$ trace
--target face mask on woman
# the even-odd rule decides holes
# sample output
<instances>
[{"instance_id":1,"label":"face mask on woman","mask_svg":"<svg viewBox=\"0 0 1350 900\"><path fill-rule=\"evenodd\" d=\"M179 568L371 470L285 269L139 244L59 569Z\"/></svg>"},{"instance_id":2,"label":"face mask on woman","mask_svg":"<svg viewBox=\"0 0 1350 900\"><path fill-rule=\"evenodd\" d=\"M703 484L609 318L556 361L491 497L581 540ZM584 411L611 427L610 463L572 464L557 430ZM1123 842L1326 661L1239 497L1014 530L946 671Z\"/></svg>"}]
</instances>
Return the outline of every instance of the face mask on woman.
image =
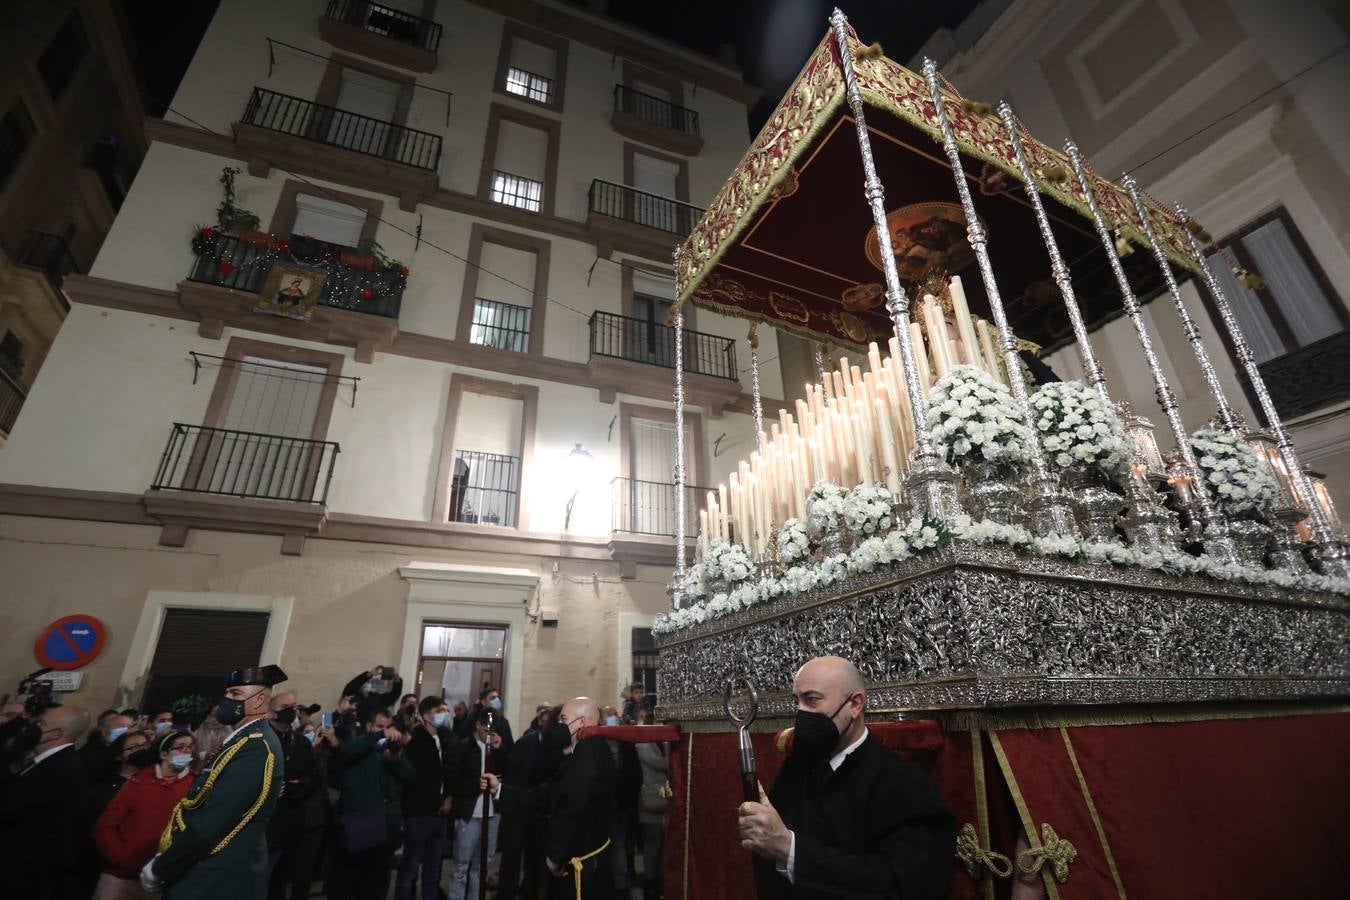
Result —
<instances>
[{"instance_id":1,"label":"face mask on woman","mask_svg":"<svg viewBox=\"0 0 1350 900\"><path fill-rule=\"evenodd\" d=\"M317 738L317 732L313 730L307 730L304 734L305 739L313 745Z\"/></svg>"},{"instance_id":2,"label":"face mask on woman","mask_svg":"<svg viewBox=\"0 0 1350 900\"><path fill-rule=\"evenodd\" d=\"M157 737L166 733L172 726L172 721L161 721L154 724L154 732Z\"/></svg>"},{"instance_id":3,"label":"face mask on woman","mask_svg":"<svg viewBox=\"0 0 1350 900\"><path fill-rule=\"evenodd\" d=\"M611 715L606 717L605 722L607 726L618 726L620 723L620 718L616 715Z\"/></svg>"},{"instance_id":4,"label":"face mask on woman","mask_svg":"<svg viewBox=\"0 0 1350 900\"><path fill-rule=\"evenodd\" d=\"M124 734L129 730L124 725L111 729L108 736L107 743L110 745L119 739Z\"/></svg>"},{"instance_id":5,"label":"face mask on woman","mask_svg":"<svg viewBox=\"0 0 1350 900\"><path fill-rule=\"evenodd\" d=\"M182 753L180 754L171 754L168 761L171 768L176 772L181 772L191 764L193 757L191 753Z\"/></svg>"},{"instance_id":6,"label":"face mask on woman","mask_svg":"<svg viewBox=\"0 0 1350 900\"><path fill-rule=\"evenodd\" d=\"M497 712L500 712L503 706L502 701L500 697L493 697L488 704L489 708Z\"/></svg>"}]
</instances>

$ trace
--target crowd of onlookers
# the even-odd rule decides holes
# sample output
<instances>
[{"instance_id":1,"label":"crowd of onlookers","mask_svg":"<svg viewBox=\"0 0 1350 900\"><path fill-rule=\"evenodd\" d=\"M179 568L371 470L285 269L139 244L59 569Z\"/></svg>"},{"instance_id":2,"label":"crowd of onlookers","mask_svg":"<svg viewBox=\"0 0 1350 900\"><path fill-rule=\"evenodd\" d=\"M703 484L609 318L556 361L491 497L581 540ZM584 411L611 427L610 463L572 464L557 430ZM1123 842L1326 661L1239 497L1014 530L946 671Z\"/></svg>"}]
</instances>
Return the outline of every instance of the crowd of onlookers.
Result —
<instances>
[{"instance_id":1,"label":"crowd of onlookers","mask_svg":"<svg viewBox=\"0 0 1350 900\"><path fill-rule=\"evenodd\" d=\"M472 702L404 693L398 674L378 668L357 675L342 689L336 707L301 703L293 692L273 692L270 719L282 746L284 779L267 831L269 878L267 900L302 900L321 890L327 897L384 900L393 884L395 898L477 898L484 838L488 839L488 888L498 900L537 899L547 890L542 819L499 814L479 788L483 771L496 772L505 783L532 787L546 782L562 764L561 750L546 738L559 713L550 703L539 704L523 733L516 737L496 689L486 689ZM93 720L78 706L8 703L0 711L0 840L26 879L24 896L121 900L156 897L142 888L137 874L155 854L169 818L200 772L209 768L232 729L213 718L168 708L105 710ZM616 897L660 898L668 747L660 742L610 742L618 779L611 831ZM651 724L652 705L641 684L633 684L620 707L604 707L604 724Z\"/></svg>"}]
</instances>

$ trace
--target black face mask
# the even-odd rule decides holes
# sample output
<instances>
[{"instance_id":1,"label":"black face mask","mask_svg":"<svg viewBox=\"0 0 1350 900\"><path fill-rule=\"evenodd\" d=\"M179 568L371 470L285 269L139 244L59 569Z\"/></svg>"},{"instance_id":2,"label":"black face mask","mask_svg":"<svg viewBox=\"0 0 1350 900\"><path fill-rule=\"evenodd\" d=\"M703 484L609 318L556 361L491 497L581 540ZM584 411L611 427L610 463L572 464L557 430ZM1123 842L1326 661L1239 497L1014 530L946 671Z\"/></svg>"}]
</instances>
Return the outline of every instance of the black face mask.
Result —
<instances>
[{"instance_id":1,"label":"black face mask","mask_svg":"<svg viewBox=\"0 0 1350 900\"><path fill-rule=\"evenodd\" d=\"M839 740L840 732L834 722L834 718L850 700L847 696L831 715L799 709L796 714L794 729L792 754L813 762L821 760L832 750Z\"/></svg>"},{"instance_id":2,"label":"black face mask","mask_svg":"<svg viewBox=\"0 0 1350 900\"><path fill-rule=\"evenodd\" d=\"M295 722L297 715L297 710L293 708L289 708L278 711L275 716L275 721L279 726L288 727Z\"/></svg>"},{"instance_id":3,"label":"black face mask","mask_svg":"<svg viewBox=\"0 0 1350 900\"><path fill-rule=\"evenodd\" d=\"M563 750L572 744L573 740L573 735L569 725L556 723L548 729L546 736L547 741L557 750Z\"/></svg>"},{"instance_id":4,"label":"black face mask","mask_svg":"<svg viewBox=\"0 0 1350 900\"><path fill-rule=\"evenodd\" d=\"M222 699L216 708L215 712L217 721L222 725L229 726L236 724L245 717L245 700L234 700L227 697Z\"/></svg>"},{"instance_id":5,"label":"black face mask","mask_svg":"<svg viewBox=\"0 0 1350 900\"><path fill-rule=\"evenodd\" d=\"M126 758L128 763L138 768L143 768L152 765L157 762L159 758L154 748L150 746L146 746L133 752Z\"/></svg>"}]
</instances>

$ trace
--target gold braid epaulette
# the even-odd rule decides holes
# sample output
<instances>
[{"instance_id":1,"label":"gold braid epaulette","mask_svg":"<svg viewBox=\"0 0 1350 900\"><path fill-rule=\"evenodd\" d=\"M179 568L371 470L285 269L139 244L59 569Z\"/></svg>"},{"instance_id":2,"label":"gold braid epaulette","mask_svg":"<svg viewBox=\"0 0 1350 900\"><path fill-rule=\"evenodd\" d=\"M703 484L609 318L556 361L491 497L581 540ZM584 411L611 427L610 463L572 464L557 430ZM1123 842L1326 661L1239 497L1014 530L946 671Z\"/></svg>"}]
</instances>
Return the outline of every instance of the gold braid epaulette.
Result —
<instances>
[{"instance_id":1,"label":"gold braid epaulette","mask_svg":"<svg viewBox=\"0 0 1350 900\"><path fill-rule=\"evenodd\" d=\"M186 830L183 812L197 809L204 803L220 773L249 740L264 739L263 734L254 732L226 749L213 763L206 781L194 795L180 800L171 813L170 819L159 841L159 853L167 852L172 843L174 834ZM266 800L275 768L275 756L263 743L267 754L260 794L251 807L230 832L207 855L215 855L225 848L252 819Z\"/></svg>"}]
</instances>

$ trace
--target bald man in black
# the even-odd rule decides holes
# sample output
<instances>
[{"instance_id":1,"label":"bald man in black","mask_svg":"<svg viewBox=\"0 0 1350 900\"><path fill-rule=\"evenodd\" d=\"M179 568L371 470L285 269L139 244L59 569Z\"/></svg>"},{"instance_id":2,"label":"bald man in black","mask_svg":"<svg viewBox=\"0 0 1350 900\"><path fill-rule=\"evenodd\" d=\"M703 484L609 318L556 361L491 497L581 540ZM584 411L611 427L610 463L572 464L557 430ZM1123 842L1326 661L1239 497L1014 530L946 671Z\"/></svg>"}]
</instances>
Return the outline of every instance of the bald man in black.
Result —
<instances>
[{"instance_id":1,"label":"bald man in black","mask_svg":"<svg viewBox=\"0 0 1350 900\"><path fill-rule=\"evenodd\" d=\"M946 897L956 842L953 817L927 773L869 736L864 721L866 698L861 677L853 663L838 657L818 657L804 664L794 678L793 691L798 707L792 750L767 796L740 806L741 845L774 865L760 867L762 878L773 882L769 895L800 900L819 898L863 898L921 900Z\"/></svg>"}]
</instances>

